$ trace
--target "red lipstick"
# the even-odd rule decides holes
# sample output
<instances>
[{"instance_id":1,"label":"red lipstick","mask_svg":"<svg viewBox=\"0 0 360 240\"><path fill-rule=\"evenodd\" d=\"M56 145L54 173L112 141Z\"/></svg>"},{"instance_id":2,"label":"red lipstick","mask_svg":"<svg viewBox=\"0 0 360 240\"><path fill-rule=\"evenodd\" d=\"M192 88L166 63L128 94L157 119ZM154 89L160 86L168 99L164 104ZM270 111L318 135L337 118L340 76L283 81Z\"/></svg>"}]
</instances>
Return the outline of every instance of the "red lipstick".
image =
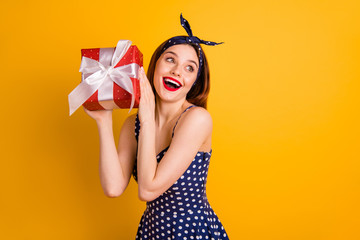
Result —
<instances>
[{"instance_id":1,"label":"red lipstick","mask_svg":"<svg viewBox=\"0 0 360 240\"><path fill-rule=\"evenodd\" d=\"M169 91L173 91L172 92L176 91L182 87L182 84L177 80L173 78L169 77L164 77L163 80L163 84L165 88Z\"/></svg>"}]
</instances>

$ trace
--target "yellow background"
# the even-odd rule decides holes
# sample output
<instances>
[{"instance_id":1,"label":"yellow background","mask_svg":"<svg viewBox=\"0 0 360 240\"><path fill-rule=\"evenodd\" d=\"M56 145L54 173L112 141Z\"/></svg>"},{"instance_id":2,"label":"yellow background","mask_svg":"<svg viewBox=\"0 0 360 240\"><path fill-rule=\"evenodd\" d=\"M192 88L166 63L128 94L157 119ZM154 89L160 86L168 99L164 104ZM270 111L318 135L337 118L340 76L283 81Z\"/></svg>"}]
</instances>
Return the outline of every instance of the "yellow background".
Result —
<instances>
[{"instance_id":1,"label":"yellow background","mask_svg":"<svg viewBox=\"0 0 360 240\"><path fill-rule=\"evenodd\" d=\"M302 1L216 1L212 0L202 1L187 0L177 1L21 1L2 1L0 5L1 110L0 225L0 239L80 239L89 240L134 239L138 224L145 205L137 199L137 184L132 180L126 192L120 198L107 198L102 191L98 174L99 139L95 122L81 109L69 118L67 96L80 82L80 48L114 47L119 39L131 39L143 53L146 69L153 51L166 38L185 33L179 23L180 12L190 21L194 34L206 40L225 41L224 46L204 47L210 63L212 82L209 109L214 121L213 150L209 173L207 191L209 200L232 240L253 240L262 239L285 240L360 239L360 189L359 92L360 22L358 1L341 0L337 1L314 0ZM121 124L127 116L127 110L117 110L114 114L114 133L117 141Z\"/></svg>"}]
</instances>

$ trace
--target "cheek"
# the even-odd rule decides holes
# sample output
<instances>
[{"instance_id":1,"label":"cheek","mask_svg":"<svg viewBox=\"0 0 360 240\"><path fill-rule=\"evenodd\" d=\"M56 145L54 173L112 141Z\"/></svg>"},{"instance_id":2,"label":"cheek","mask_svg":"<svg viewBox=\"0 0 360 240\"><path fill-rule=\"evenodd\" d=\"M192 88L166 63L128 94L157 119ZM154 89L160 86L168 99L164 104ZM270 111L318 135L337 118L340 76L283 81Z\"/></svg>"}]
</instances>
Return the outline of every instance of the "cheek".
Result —
<instances>
[{"instance_id":1,"label":"cheek","mask_svg":"<svg viewBox=\"0 0 360 240\"><path fill-rule=\"evenodd\" d=\"M188 77L187 81L187 85L191 88L193 85L196 79L196 76L192 75Z\"/></svg>"},{"instance_id":2,"label":"cheek","mask_svg":"<svg viewBox=\"0 0 360 240\"><path fill-rule=\"evenodd\" d=\"M159 73L158 69L155 69L153 81L153 83L156 93L159 91L159 87L161 86L162 82L162 80L160 76L161 76L160 71Z\"/></svg>"},{"instance_id":3,"label":"cheek","mask_svg":"<svg viewBox=\"0 0 360 240\"><path fill-rule=\"evenodd\" d=\"M164 70L164 65L160 63L159 62L156 66L154 74L154 79L158 78L161 74L162 75L165 69Z\"/></svg>"},{"instance_id":4,"label":"cheek","mask_svg":"<svg viewBox=\"0 0 360 240\"><path fill-rule=\"evenodd\" d=\"M155 71L159 73L163 73L169 71L169 67L168 64L167 64L162 61L160 61L157 65Z\"/></svg>"},{"instance_id":5,"label":"cheek","mask_svg":"<svg viewBox=\"0 0 360 240\"><path fill-rule=\"evenodd\" d=\"M160 80L162 74L161 73L160 68L156 68L154 74L154 84L158 84Z\"/></svg>"}]
</instances>

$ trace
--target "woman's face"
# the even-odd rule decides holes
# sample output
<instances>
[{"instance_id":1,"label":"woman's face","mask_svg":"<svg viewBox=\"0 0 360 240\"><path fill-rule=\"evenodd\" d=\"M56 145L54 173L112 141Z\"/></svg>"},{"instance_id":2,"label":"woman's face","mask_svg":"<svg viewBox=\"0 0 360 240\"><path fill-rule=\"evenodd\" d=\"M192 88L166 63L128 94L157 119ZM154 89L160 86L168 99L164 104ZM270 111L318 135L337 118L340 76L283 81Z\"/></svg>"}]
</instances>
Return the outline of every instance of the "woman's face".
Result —
<instances>
[{"instance_id":1,"label":"woman's face","mask_svg":"<svg viewBox=\"0 0 360 240\"><path fill-rule=\"evenodd\" d=\"M186 97L197 77L198 70L199 64L199 60L194 48L192 46L185 44L180 44L170 47L164 51L158 60L156 64L154 76L154 86L158 96L161 100L168 101L175 101Z\"/></svg>"}]
</instances>

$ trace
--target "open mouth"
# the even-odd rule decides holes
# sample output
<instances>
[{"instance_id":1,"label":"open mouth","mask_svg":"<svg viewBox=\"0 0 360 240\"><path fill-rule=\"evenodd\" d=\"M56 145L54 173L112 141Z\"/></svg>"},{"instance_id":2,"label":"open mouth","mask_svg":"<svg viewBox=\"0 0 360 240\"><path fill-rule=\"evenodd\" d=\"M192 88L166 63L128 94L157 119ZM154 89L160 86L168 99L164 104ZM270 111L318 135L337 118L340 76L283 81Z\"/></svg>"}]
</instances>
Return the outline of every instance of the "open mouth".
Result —
<instances>
[{"instance_id":1,"label":"open mouth","mask_svg":"<svg viewBox=\"0 0 360 240\"><path fill-rule=\"evenodd\" d=\"M163 83L165 88L170 91L176 91L182 87L181 83L175 79L170 77L164 77L163 79Z\"/></svg>"}]
</instances>

